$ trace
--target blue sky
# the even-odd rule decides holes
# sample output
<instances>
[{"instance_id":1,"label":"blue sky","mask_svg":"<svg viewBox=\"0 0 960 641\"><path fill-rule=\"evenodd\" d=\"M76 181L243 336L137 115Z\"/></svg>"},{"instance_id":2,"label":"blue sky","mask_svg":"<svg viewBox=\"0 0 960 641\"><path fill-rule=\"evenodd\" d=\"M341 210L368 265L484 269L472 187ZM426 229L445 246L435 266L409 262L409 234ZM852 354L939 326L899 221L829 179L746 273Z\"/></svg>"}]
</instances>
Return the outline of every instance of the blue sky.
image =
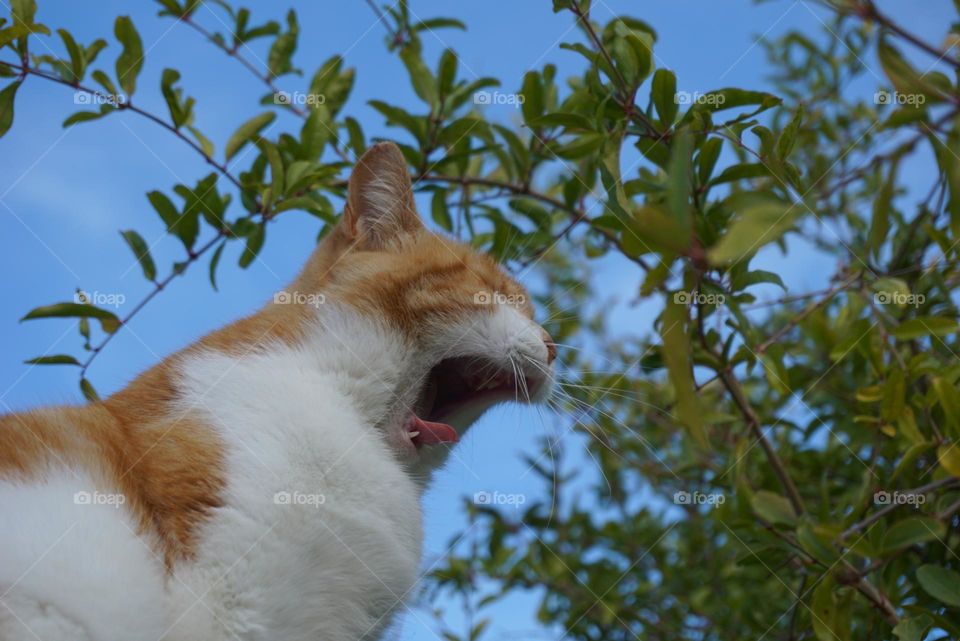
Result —
<instances>
[{"instance_id":1,"label":"blue sky","mask_svg":"<svg viewBox=\"0 0 960 641\"><path fill-rule=\"evenodd\" d=\"M162 129L130 113L64 130L59 125L75 109L70 89L31 77L18 92L15 127L0 142L0 267L6 275L0 283L0 412L80 400L73 369L24 366L23 361L43 353L79 353L79 338L71 323L52 321L17 323L20 317L35 306L71 299L75 288L126 297L117 311L121 316L149 290L117 230L135 228L152 244L164 232L144 193L195 181L210 171L197 155ZM236 268L238 246L227 252L220 269L220 293L211 292L204 265L180 279L114 340L89 373L102 393L114 392L145 368L208 331L255 310L294 277L314 244L317 220L295 211L270 228L269 241L258 261L244 272ZM679 89L692 92L728 86L769 89L761 37L773 38L792 27L820 35L825 14L811 3L684 0L645 2L594 0L594 16L602 22L619 13L633 13L658 29L657 62L677 72ZM148 51L135 100L139 106L164 115L158 79L165 66L181 70L186 91L197 99L195 124L217 144L219 159L226 139L240 123L258 111L263 88L251 75L184 26L156 17L156 6L149 2L40 0L38 19L52 27L67 27L81 43L112 36L114 16L130 14ZM429 61L449 46L458 51L462 77L493 76L503 80L503 91L516 91L526 70L555 62L562 78L581 69L577 54L559 49L559 43L580 38L568 16L553 14L548 0L453 3L436 0L411 0L418 17L453 16L469 24L469 32L445 30L423 38ZM249 2L254 21L282 18L288 6L296 6L303 32L295 61L309 76L320 62L339 52L357 72L357 83L345 111L360 120L368 136L396 136L366 102L375 98L419 110L402 64L384 49L385 31L364 1L265 2ZM448 539L464 525L461 498L482 490L538 494L541 489L520 458L523 453L537 453L537 438L568 429L569 421L544 421L534 412L506 406L491 413L460 446L459 455L438 477L425 502L426 560L443 553ZM614 260L598 263L593 285L599 297L619 299L609 318L613 332L648 328L657 311L653 305L626 306L638 289L635 275ZM765 251L756 264L778 267L792 292L821 288L835 265L797 243L788 257ZM910 30L937 43L953 16L950 1L879 3ZM516 596L496 607L492 638L536 629L532 596ZM397 639L434 639L427 608L417 608L392 631ZM863 59L870 70L848 93L869 96L880 82L880 68L872 54ZM164 239L153 250L162 274L180 256L178 242ZM589 467L581 439L567 434L570 465ZM490 113L506 123L520 120L517 110L501 105ZM119 46L113 41L96 66L111 70ZM285 90L304 90L305 80L287 76L277 83ZM225 29L204 7L196 18L210 29ZM456 630L463 617L452 607L445 620ZM922 164L911 169L919 180L933 168ZM248 57L267 59L261 44ZM48 45L60 53L59 40L51 38Z\"/></svg>"}]
</instances>

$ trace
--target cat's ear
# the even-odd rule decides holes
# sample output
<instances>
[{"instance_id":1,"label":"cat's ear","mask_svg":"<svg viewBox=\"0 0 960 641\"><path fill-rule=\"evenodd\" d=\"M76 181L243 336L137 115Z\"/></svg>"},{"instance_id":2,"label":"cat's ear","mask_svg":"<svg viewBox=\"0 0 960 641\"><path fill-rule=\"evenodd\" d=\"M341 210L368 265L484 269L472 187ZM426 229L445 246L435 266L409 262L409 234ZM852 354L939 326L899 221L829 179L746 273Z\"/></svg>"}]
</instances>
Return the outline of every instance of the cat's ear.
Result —
<instances>
[{"instance_id":1,"label":"cat's ear","mask_svg":"<svg viewBox=\"0 0 960 641\"><path fill-rule=\"evenodd\" d=\"M415 209L412 185L405 160L399 148L394 143L382 142L370 148L360 159L354 168L349 180L347 202L344 214L344 222L348 233L364 249L374 250L385 249L396 237L422 229L422 223Z\"/></svg>"}]
</instances>

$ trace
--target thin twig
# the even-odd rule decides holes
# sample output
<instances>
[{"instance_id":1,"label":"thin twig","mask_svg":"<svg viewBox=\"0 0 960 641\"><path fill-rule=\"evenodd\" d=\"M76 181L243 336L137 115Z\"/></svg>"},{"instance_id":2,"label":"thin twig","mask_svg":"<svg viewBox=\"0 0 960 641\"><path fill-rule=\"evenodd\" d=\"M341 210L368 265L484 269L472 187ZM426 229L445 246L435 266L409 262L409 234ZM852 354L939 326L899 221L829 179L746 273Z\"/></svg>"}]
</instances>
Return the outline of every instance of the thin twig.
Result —
<instances>
[{"instance_id":1,"label":"thin twig","mask_svg":"<svg viewBox=\"0 0 960 641\"><path fill-rule=\"evenodd\" d=\"M749 428L762 447L768 460L780 482L795 512L799 515L805 512L803 500L785 466L774 448L762 431L760 420L754 411L738 382L729 369L719 371L721 379L747 423Z\"/></svg>"},{"instance_id":2,"label":"thin twig","mask_svg":"<svg viewBox=\"0 0 960 641\"><path fill-rule=\"evenodd\" d=\"M855 523L842 532L838 538L838 541L842 541L851 535L865 529L875 522L881 519L889 513L902 505L898 503L893 502L856 523ZM960 483L960 479L951 477L943 479L909 490L896 491L900 494L907 495L916 495L925 494L946 487L952 486Z\"/></svg>"},{"instance_id":3,"label":"thin twig","mask_svg":"<svg viewBox=\"0 0 960 641\"><path fill-rule=\"evenodd\" d=\"M120 111L130 111L146 118L167 130L203 157L206 162L212 166L239 189L243 190L242 184L229 170L225 164L220 163L204 151L200 145L183 134L177 127L154 114L135 106L129 99L124 102L117 102L116 109ZM103 99L110 99L111 97L99 91L77 83L72 83L52 74L36 68L4 61L0 61L0 65L16 70L22 75L31 75L45 79Z\"/></svg>"},{"instance_id":4,"label":"thin twig","mask_svg":"<svg viewBox=\"0 0 960 641\"><path fill-rule=\"evenodd\" d=\"M262 72L246 58L240 54L237 47L228 47L222 40L218 40L214 35L205 28L192 20L190 16L182 16L180 21L192 28L226 54L236 60L269 88L272 93L276 96L281 93L269 72ZM287 103L286 106L299 117L304 118L308 117L308 112L291 103Z\"/></svg>"}]
</instances>

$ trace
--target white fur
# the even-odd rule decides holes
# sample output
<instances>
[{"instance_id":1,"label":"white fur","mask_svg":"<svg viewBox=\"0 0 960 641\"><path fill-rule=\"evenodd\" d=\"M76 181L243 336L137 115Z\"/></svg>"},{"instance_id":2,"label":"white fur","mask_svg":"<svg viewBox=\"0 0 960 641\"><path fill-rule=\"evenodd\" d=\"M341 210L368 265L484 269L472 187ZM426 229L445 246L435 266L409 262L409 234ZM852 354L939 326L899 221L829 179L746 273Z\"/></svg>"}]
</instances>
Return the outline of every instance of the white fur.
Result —
<instances>
[{"instance_id":1,"label":"white fur","mask_svg":"<svg viewBox=\"0 0 960 641\"><path fill-rule=\"evenodd\" d=\"M93 484L66 471L29 487L0 482L0 595L0 640L34 639L18 628L33 629L43 641L217 641L237 638L246 641L353 641L377 638L414 593L422 540L419 500L424 480L445 456L445 447L431 446L430 456L407 462L397 455L391 440L430 365L445 356L480 354L503 361L523 354L545 364L547 353L537 326L509 306L426 332L429 338L415 346L384 326L334 305L325 305L308 342L296 348L278 344L249 354L203 353L181 361L181 393L176 411L198 413L218 431L227 445L227 482L223 507L202 527L195 561L178 565L168 577L146 542L133 535L129 516L122 507L73 505L72 494ZM453 425L463 432L473 419L463 416ZM60 543L55 537L73 527Z\"/></svg>"},{"instance_id":2,"label":"white fur","mask_svg":"<svg viewBox=\"0 0 960 641\"><path fill-rule=\"evenodd\" d=\"M88 474L62 469L52 472L43 482L27 484L9 481L0 482L0 616L0 640L5 641L121 641L157 641L167 626L167 618L161 607L164 602L163 567L148 543L134 534L134 524L125 509L111 504L78 502L77 492L86 492L88 497L101 490Z\"/></svg>"}]
</instances>

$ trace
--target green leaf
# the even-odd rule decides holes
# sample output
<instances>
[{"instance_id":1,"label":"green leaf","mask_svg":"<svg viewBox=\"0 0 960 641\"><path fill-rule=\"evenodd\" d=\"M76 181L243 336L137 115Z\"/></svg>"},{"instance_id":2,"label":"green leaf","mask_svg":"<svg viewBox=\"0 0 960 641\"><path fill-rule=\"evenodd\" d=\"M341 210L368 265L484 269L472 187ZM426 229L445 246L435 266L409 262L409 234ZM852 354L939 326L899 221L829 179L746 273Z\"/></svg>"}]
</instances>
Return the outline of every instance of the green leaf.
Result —
<instances>
[{"instance_id":1,"label":"green leaf","mask_svg":"<svg viewBox=\"0 0 960 641\"><path fill-rule=\"evenodd\" d=\"M846 641L850 640L851 624L851 594L842 595L831 576L822 580L815 588L811 602L812 624L816 638L820 641Z\"/></svg>"},{"instance_id":2,"label":"green leaf","mask_svg":"<svg viewBox=\"0 0 960 641\"><path fill-rule=\"evenodd\" d=\"M216 271L220 261L226 242L225 240L216 248L209 264L209 278L212 286L215 291L219 291L216 280Z\"/></svg>"},{"instance_id":3,"label":"green leaf","mask_svg":"<svg viewBox=\"0 0 960 641\"><path fill-rule=\"evenodd\" d=\"M838 559L840 555L832 543L834 537L830 537L821 526L815 526L808 523L801 523L796 532L797 540L800 545L811 557L828 566L832 566Z\"/></svg>"},{"instance_id":4,"label":"green leaf","mask_svg":"<svg viewBox=\"0 0 960 641\"><path fill-rule=\"evenodd\" d=\"M75 357L68 355L49 355L35 358L25 361L25 364L38 365L73 365L80 366L81 364Z\"/></svg>"},{"instance_id":5,"label":"green leaf","mask_svg":"<svg viewBox=\"0 0 960 641\"><path fill-rule=\"evenodd\" d=\"M145 278L150 281L155 281L156 277L156 266L150 254L149 248L140 234L133 230L127 230L120 232L125 241L137 259L142 269Z\"/></svg>"},{"instance_id":6,"label":"green leaf","mask_svg":"<svg viewBox=\"0 0 960 641\"><path fill-rule=\"evenodd\" d=\"M260 223L247 238L246 244L239 260L239 267L246 269L255 259L264 245L265 237L265 225Z\"/></svg>"},{"instance_id":7,"label":"green leaf","mask_svg":"<svg viewBox=\"0 0 960 641\"><path fill-rule=\"evenodd\" d=\"M735 88L725 88L709 92L700 97L696 106L707 111L713 112L750 105L759 105L760 109L753 114L779 105L783 100L769 93L757 91L751 91Z\"/></svg>"},{"instance_id":8,"label":"green leaf","mask_svg":"<svg viewBox=\"0 0 960 641\"><path fill-rule=\"evenodd\" d=\"M17 81L0 90L0 137L6 134L12 125L14 116L14 101L17 90L22 82Z\"/></svg>"},{"instance_id":9,"label":"green leaf","mask_svg":"<svg viewBox=\"0 0 960 641\"><path fill-rule=\"evenodd\" d=\"M892 202L895 194L897 169L899 160L899 155L890 164L888 174L874 200L869 234L866 247L877 257L888 234L890 226L890 216L892 208Z\"/></svg>"},{"instance_id":10,"label":"green leaf","mask_svg":"<svg viewBox=\"0 0 960 641\"><path fill-rule=\"evenodd\" d=\"M883 540L882 551L887 554L904 547L940 539L946 534L946 526L936 519L928 517L910 517L894 523L887 531Z\"/></svg>"},{"instance_id":11,"label":"green leaf","mask_svg":"<svg viewBox=\"0 0 960 641\"><path fill-rule=\"evenodd\" d=\"M30 35L33 31L32 26L28 24L18 23L10 27L0 30L0 48L4 47L16 40L22 37Z\"/></svg>"},{"instance_id":12,"label":"green leaf","mask_svg":"<svg viewBox=\"0 0 960 641\"><path fill-rule=\"evenodd\" d=\"M788 291L780 276L776 273L763 270L747 271L735 277L732 283L732 290L738 291L755 284L766 283L773 284L778 286L785 291Z\"/></svg>"},{"instance_id":13,"label":"green leaf","mask_svg":"<svg viewBox=\"0 0 960 641\"><path fill-rule=\"evenodd\" d=\"M676 400L676 412L694 443L705 448L709 446L706 430L703 420L703 413L698 400L692 372L691 350L687 331L688 315L687 307L668 297L661 319L660 333L663 347L663 355L667 368L670 381L674 389Z\"/></svg>"},{"instance_id":14,"label":"green leaf","mask_svg":"<svg viewBox=\"0 0 960 641\"><path fill-rule=\"evenodd\" d=\"M227 142L225 149L225 156L228 161L231 158L248 142L252 139L258 136L259 133L276 118L276 114L272 112L264 112L243 123L234 133Z\"/></svg>"},{"instance_id":15,"label":"green leaf","mask_svg":"<svg viewBox=\"0 0 960 641\"><path fill-rule=\"evenodd\" d=\"M431 203L431 217L441 228L449 232L453 229L452 219L446 203L446 199L448 194L447 190L443 189L437 189L433 195Z\"/></svg>"},{"instance_id":16,"label":"green leaf","mask_svg":"<svg viewBox=\"0 0 960 641\"><path fill-rule=\"evenodd\" d=\"M706 186L709 182L713 171L722 149L723 142L721 138L710 138L704 142L697 157L698 175L699 183Z\"/></svg>"},{"instance_id":17,"label":"green leaf","mask_svg":"<svg viewBox=\"0 0 960 641\"><path fill-rule=\"evenodd\" d=\"M180 80L180 73L174 69L166 68L163 72L161 78L161 91L166 101L171 118L175 128L178 128L192 121L192 109L195 102L193 98L183 98L183 89L173 87Z\"/></svg>"},{"instance_id":18,"label":"green leaf","mask_svg":"<svg viewBox=\"0 0 960 641\"><path fill-rule=\"evenodd\" d=\"M35 0L11 0L10 5L10 9L15 23L24 23L29 24L34 22L35 16L37 9L37 5Z\"/></svg>"},{"instance_id":19,"label":"green leaf","mask_svg":"<svg viewBox=\"0 0 960 641\"><path fill-rule=\"evenodd\" d=\"M682 254L690 247L691 227L682 225L673 217L668 215L655 206L649 205L637 208L621 225L625 228L621 234L621 241L627 253L636 256L653 251L667 253Z\"/></svg>"},{"instance_id":20,"label":"green leaf","mask_svg":"<svg viewBox=\"0 0 960 641\"><path fill-rule=\"evenodd\" d=\"M692 147L692 136L686 128L679 130L671 142L671 152L667 178L666 193L666 201L668 209L674 219L684 228L688 227L690 223L690 205L689 201L691 191L690 174Z\"/></svg>"},{"instance_id":21,"label":"green leaf","mask_svg":"<svg viewBox=\"0 0 960 641\"><path fill-rule=\"evenodd\" d=\"M524 120L529 125L544 113L544 102L543 89L540 74L534 71L528 71L524 76L521 91L523 98L521 108Z\"/></svg>"},{"instance_id":22,"label":"green leaf","mask_svg":"<svg viewBox=\"0 0 960 641\"><path fill-rule=\"evenodd\" d=\"M436 104L438 99L437 82L424 62L419 52L408 46L402 51L400 57L407 69L411 83L417 96L426 103L432 106Z\"/></svg>"},{"instance_id":23,"label":"green leaf","mask_svg":"<svg viewBox=\"0 0 960 641\"><path fill-rule=\"evenodd\" d=\"M730 209L736 213L737 217L729 227L727 233L709 251L710 261L716 265L737 262L754 253L768 243L776 240L792 227L794 220L799 213L796 207L772 197L758 194L746 193L732 195L726 202Z\"/></svg>"},{"instance_id":24,"label":"green leaf","mask_svg":"<svg viewBox=\"0 0 960 641\"><path fill-rule=\"evenodd\" d=\"M937 451L938 461L941 467L955 477L960 478L960 444L956 443L947 443L940 446Z\"/></svg>"},{"instance_id":25,"label":"green leaf","mask_svg":"<svg viewBox=\"0 0 960 641\"><path fill-rule=\"evenodd\" d=\"M282 158L275 145L266 140L262 139L258 141L258 145L266 156L270 167L271 180L269 197L264 199L265 206L268 210L275 199L284 193L284 185L285 173Z\"/></svg>"},{"instance_id":26,"label":"green leaf","mask_svg":"<svg viewBox=\"0 0 960 641\"><path fill-rule=\"evenodd\" d=\"M958 325L955 319L944 317L925 316L911 319L905 321L891 331L892 336L900 340L911 340L929 335L941 337L955 333L958 329Z\"/></svg>"},{"instance_id":27,"label":"green leaf","mask_svg":"<svg viewBox=\"0 0 960 641\"><path fill-rule=\"evenodd\" d=\"M21 322L29 320L48 318L93 318L99 320L104 331L108 333L113 333L120 327L120 319L112 312L84 303L63 302L35 308L20 319Z\"/></svg>"},{"instance_id":28,"label":"green leaf","mask_svg":"<svg viewBox=\"0 0 960 641\"><path fill-rule=\"evenodd\" d=\"M756 514L770 523L794 527L797 522L797 516L789 500L782 496L766 490L758 490L751 499L751 506Z\"/></svg>"},{"instance_id":29,"label":"green leaf","mask_svg":"<svg viewBox=\"0 0 960 641\"><path fill-rule=\"evenodd\" d=\"M86 399L91 402L96 402L100 401L100 398L92 384L85 378L81 378L80 383L80 387L83 394Z\"/></svg>"},{"instance_id":30,"label":"green leaf","mask_svg":"<svg viewBox=\"0 0 960 641\"><path fill-rule=\"evenodd\" d=\"M725 168L719 175L710 182L711 185L715 185L740 180L765 177L770 175L770 171L763 163L742 163Z\"/></svg>"},{"instance_id":31,"label":"green leaf","mask_svg":"<svg viewBox=\"0 0 960 641\"><path fill-rule=\"evenodd\" d=\"M948 605L955 607L960 607L960 573L932 564L926 564L917 569L916 575L921 587L931 596Z\"/></svg>"},{"instance_id":32,"label":"green leaf","mask_svg":"<svg viewBox=\"0 0 960 641\"><path fill-rule=\"evenodd\" d=\"M897 625L893 628L893 634L897 637L899 641L923 641L927 631L932 624L932 620L927 614L923 614L901 619Z\"/></svg>"},{"instance_id":33,"label":"green leaf","mask_svg":"<svg viewBox=\"0 0 960 641\"><path fill-rule=\"evenodd\" d=\"M144 54L141 40L129 16L118 16L115 22L114 32L117 39L123 45L123 50L117 60L115 67L117 78L122 89L128 97L132 96L136 87L136 81L144 63Z\"/></svg>"},{"instance_id":34,"label":"green leaf","mask_svg":"<svg viewBox=\"0 0 960 641\"><path fill-rule=\"evenodd\" d=\"M417 31L430 30L444 28L453 28L463 30L467 29L466 25L461 21L453 18L438 17L421 21L416 23L411 26L412 30Z\"/></svg>"},{"instance_id":35,"label":"green leaf","mask_svg":"<svg viewBox=\"0 0 960 641\"><path fill-rule=\"evenodd\" d=\"M457 70L457 57L453 50L448 48L443 53L438 64L437 80L440 93L445 96L449 96L453 88Z\"/></svg>"},{"instance_id":36,"label":"green leaf","mask_svg":"<svg viewBox=\"0 0 960 641\"><path fill-rule=\"evenodd\" d=\"M802 102L798 107L793 118L781 132L777 142L777 155L781 161L786 160L794 147L799 130L803 120L804 110Z\"/></svg>"},{"instance_id":37,"label":"green leaf","mask_svg":"<svg viewBox=\"0 0 960 641\"><path fill-rule=\"evenodd\" d=\"M287 31L277 36L270 48L267 65L271 76L276 77L295 71L291 61L297 46L297 40L299 32L299 28L295 11L291 8L286 15Z\"/></svg>"},{"instance_id":38,"label":"green leaf","mask_svg":"<svg viewBox=\"0 0 960 641\"><path fill-rule=\"evenodd\" d=\"M72 75L72 80L77 83L83 79L86 62L84 54L70 33L63 29L57 29L57 33L60 35L69 56L70 62L70 68Z\"/></svg>"},{"instance_id":39,"label":"green leaf","mask_svg":"<svg viewBox=\"0 0 960 641\"><path fill-rule=\"evenodd\" d=\"M652 81L651 96L659 118L662 123L668 126L672 126L679 108L676 98L676 78L675 73L667 69L661 68L654 73Z\"/></svg>"},{"instance_id":40,"label":"green leaf","mask_svg":"<svg viewBox=\"0 0 960 641\"><path fill-rule=\"evenodd\" d=\"M387 118L387 124L397 125L407 130L420 142L424 142L425 132L425 124L423 120L411 114L399 107L393 106L378 100L372 100L367 103Z\"/></svg>"},{"instance_id":41,"label":"green leaf","mask_svg":"<svg viewBox=\"0 0 960 641\"><path fill-rule=\"evenodd\" d=\"M214 155L214 144L196 128L190 125L186 125L186 129L192 134L199 144L206 155L212 158Z\"/></svg>"},{"instance_id":42,"label":"green leaf","mask_svg":"<svg viewBox=\"0 0 960 641\"><path fill-rule=\"evenodd\" d=\"M96 112L80 111L73 114L66 118L62 124L64 128L83 122L87 122L99 119L112 112L112 109L108 109Z\"/></svg>"},{"instance_id":43,"label":"green leaf","mask_svg":"<svg viewBox=\"0 0 960 641\"><path fill-rule=\"evenodd\" d=\"M169 232L177 236L182 242L188 251L192 248L199 233L198 212L181 214L170 199L160 191L152 191L147 194L148 199L161 218Z\"/></svg>"}]
</instances>

